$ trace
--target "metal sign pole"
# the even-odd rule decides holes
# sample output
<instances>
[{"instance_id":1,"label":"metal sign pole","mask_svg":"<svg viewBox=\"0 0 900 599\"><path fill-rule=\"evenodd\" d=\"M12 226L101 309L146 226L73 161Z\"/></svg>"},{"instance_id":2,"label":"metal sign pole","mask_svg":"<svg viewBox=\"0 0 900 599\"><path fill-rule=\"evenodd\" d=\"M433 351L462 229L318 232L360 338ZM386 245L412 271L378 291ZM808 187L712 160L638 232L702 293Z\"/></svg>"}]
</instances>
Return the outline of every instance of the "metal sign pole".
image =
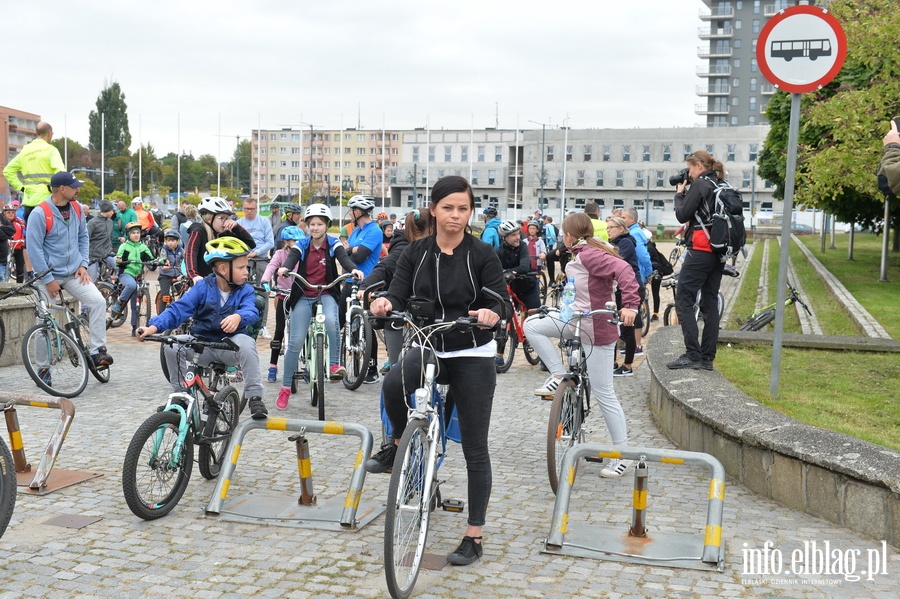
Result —
<instances>
[{"instance_id":1,"label":"metal sign pole","mask_svg":"<svg viewBox=\"0 0 900 599\"><path fill-rule=\"evenodd\" d=\"M791 226L791 217L793 209L793 199L795 180L800 110L801 110L801 93L791 93L791 107L784 199L779 266L777 281L777 291L775 327L773 342L772 365L770 379L770 394L777 399L779 388L782 344L784 333L784 323L787 277L789 257Z\"/></svg>"}]
</instances>

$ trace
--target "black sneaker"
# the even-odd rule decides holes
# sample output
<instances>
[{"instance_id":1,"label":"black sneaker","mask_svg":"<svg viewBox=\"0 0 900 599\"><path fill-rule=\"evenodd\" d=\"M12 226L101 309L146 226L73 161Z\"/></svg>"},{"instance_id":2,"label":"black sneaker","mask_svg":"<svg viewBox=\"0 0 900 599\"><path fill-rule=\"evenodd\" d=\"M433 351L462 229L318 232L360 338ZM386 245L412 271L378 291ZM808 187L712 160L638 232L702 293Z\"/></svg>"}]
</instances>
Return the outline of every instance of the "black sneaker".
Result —
<instances>
[{"instance_id":1,"label":"black sneaker","mask_svg":"<svg viewBox=\"0 0 900 599\"><path fill-rule=\"evenodd\" d=\"M51 372L49 368L38 368L38 375L41 381L42 381L48 386L52 386L52 379Z\"/></svg>"},{"instance_id":2,"label":"black sneaker","mask_svg":"<svg viewBox=\"0 0 900 599\"><path fill-rule=\"evenodd\" d=\"M711 371L715 370L714 369L713 362L712 360L701 360L701 363L700 368L704 370Z\"/></svg>"},{"instance_id":3,"label":"black sneaker","mask_svg":"<svg viewBox=\"0 0 900 599\"><path fill-rule=\"evenodd\" d=\"M633 376L633 371L631 368L624 366L617 368L613 371L613 377Z\"/></svg>"},{"instance_id":4,"label":"black sneaker","mask_svg":"<svg viewBox=\"0 0 900 599\"><path fill-rule=\"evenodd\" d=\"M113 364L113 359L110 355L106 353L106 347L101 347L98 351L98 353L91 356L95 367L100 368L109 366Z\"/></svg>"},{"instance_id":5,"label":"black sneaker","mask_svg":"<svg viewBox=\"0 0 900 599\"><path fill-rule=\"evenodd\" d=\"M666 366L669 369L701 369L701 361L697 360L693 360L688 357L687 354L684 354L674 361L667 363Z\"/></svg>"},{"instance_id":6,"label":"black sneaker","mask_svg":"<svg viewBox=\"0 0 900 599\"><path fill-rule=\"evenodd\" d=\"M252 418L257 420L266 419L268 413L261 397L251 397L248 402L248 404Z\"/></svg>"},{"instance_id":7,"label":"black sneaker","mask_svg":"<svg viewBox=\"0 0 900 599\"><path fill-rule=\"evenodd\" d=\"M370 384L374 384L380 382L381 376L377 369L370 369L363 380L363 383Z\"/></svg>"},{"instance_id":8,"label":"black sneaker","mask_svg":"<svg viewBox=\"0 0 900 599\"><path fill-rule=\"evenodd\" d=\"M476 542L476 540L480 541L482 537L476 537L464 536L463 540L455 551L447 556L448 562L453 565L467 565L471 564L480 558L483 554L483 548L481 544Z\"/></svg>"},{"instance_id":9,"label":"black sneaker","mask_svg":"<svg viewBox=\"0 0 900 599\"><path fill-rule=\"evenodd\" d=\"M367 460L365 464L366 471L370 473L388 473L392 472L392 468L397 450L397 445L392 441L387 444L382 446L380 451Z\"/></svg>"}]
</instances>

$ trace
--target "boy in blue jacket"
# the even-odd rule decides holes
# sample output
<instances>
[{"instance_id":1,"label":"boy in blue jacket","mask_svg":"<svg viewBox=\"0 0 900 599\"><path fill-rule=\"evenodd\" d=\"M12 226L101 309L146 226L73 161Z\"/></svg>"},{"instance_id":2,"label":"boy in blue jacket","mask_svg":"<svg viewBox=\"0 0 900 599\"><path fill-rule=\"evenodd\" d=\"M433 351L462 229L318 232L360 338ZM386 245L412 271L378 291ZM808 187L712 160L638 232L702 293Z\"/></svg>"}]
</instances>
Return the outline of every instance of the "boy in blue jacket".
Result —
<instances>
[{"instance_id":1,"label":"boy in blue jacket","mask_svg":"<svg viewBox=\"0 0 900 599\"><path fill-rule=\"evenodd\" d=\"M172 304L161 314L151 319L149 328L138 330L140 340L158 331L176 328L192 317L193 321L191 332L196 337L209 341L218 341L228 336L239 348L237 352L226 350L205 350L203 363L218 362L239 367L244 374L245 395L249 397L248 405L254 420L267 418L267 410L262 398L263 388L259 364L259 356L254 339L247 334L247 328L257 323L259 316L252 287L244 284L249 278L249 247L237 238L225 236L208 241L203 260L212 267L213 272L198 282L181 298ZM165 353L171 385L174 391L181 391L184 361L179 361L177 348L166 346Z\"/></svg>"}]
</instances>

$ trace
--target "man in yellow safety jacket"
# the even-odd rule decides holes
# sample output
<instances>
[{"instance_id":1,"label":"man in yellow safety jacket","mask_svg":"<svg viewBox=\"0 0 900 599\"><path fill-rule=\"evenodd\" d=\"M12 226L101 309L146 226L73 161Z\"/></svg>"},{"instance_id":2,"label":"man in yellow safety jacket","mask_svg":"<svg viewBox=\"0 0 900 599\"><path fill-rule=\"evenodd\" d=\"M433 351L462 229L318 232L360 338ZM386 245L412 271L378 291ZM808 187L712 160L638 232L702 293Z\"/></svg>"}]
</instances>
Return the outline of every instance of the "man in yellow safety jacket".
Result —
<instances>
[{"instance_id":1,"label":"man in yellow safety jacket","mask_svg":"<svg viewBox=\"0 0 900 599\"><path fill-rule=\"evenodd\" d=\"M3 170L3 174L12 188L24 194L23 202L24 208L24 218L26 222L32 209L51 196L49 185L52 175L65 169L64 163L57 148L49 143L52 138L53 130L50 124L42 121L37 124L37 138L26 145L6 166Z\"/></svg>"}]
</instances>

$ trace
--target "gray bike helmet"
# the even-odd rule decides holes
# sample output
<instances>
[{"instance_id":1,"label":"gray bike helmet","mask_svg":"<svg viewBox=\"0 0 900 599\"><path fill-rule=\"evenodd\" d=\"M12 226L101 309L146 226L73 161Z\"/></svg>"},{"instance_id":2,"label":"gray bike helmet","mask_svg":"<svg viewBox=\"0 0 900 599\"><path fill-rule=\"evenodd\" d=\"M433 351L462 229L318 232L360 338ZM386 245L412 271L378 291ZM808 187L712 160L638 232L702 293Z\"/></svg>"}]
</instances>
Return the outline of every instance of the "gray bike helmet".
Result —
<instances>
[{"instance_id":1,"label":"gray bike helmet","mask_svg":"<svg viewBox=\"0 0 900 599\"><path fill-rule=\"evenodd\" d=\"M347 204L349 208L354 208L362 210L367 212L373 210L375 206L375 202L370 198L360 195L356 195L351 198Z\"/></svg>"},{"instance_id":2,"label":"gray bike helmet","mask_svg":"<svg viewBox=\"0 0 900 599\"><path fill-rule=\"evenodd\" d=\"M520 228L516 222L511 220L507 220L502 223L498 226L498 232L501 237L504 238L511 233L520 230Z\"/></svg>"}]
</instances>

